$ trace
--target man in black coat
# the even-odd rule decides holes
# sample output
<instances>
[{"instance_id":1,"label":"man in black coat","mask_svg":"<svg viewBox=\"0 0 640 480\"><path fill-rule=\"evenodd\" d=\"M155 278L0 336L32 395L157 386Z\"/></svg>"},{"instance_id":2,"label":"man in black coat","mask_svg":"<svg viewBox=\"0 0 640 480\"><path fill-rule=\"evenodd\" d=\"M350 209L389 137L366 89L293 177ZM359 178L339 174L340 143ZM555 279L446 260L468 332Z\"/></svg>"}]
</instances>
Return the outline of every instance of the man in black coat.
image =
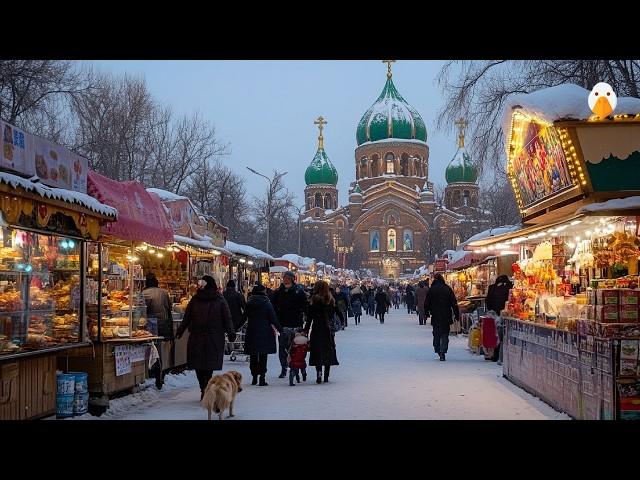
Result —
<instances>
[{"instance_id":1,"label":"man in black coat","mask_svg":"<svg viewBox=\"0 0 640 480\"><path fill-rule=\"evenodd\" d=\"M487 311L493 311L498 315L502 312L508 299L510 289L513 288L513 284L506 275L501 275L496 279L495 283L489 286L486 302ZM497 361L502 365L503 343L503 338L504 334L502 322L501 321L497 327L498 335L500 344L498 349L495 349L492 359L493 361Z\"/></svg>"},{"instance_id":2,"label":"man in black coat","mask_svg":"<svg viewBox=\"0 0 640 480\"><path fill-rule=\"evenodd\" d=\"M307 308L307 299L302 287L295 284L295 273L288 271L283 274L283 282L276 291L273 297L273 303L279 323L282 327L282 331L279 337L279 345L278 352L282 370L278 378L285 378L287 374L288 360L287 362L288 350L295 333L295 329L303 327L304 321L304 313Z\"/></svg>"},{"instance_id":3,"label":"man in black coat","mask_svg":"<svg viewBox=\"0 0 640 480\"><path fill-rule=\"evenodd\" d=\"M441 361L445 361L448 348L450 327L453 322L453 318L459 321L460 315L457 300L453 291L445 282L442 274L436 274L433 282L426 296L425 305L425 317L431 316L431 321L433 329L433 344L435 353L439 355Z\"/></svg>"},{"instance_id":4,"label":"man in black coat","mask_svg":"<svg viewBox=\"0 0 640 480\"><path fill-rule=\"evenodd\" d=\"M244 324L246 320L246 311L245 313L246 303L243 295L235 289L235 284L234 280L229 280L227 283L226 288L223 295L228 305L230 310L235 331L237 332Z\"/></svg>"}]
</instances>

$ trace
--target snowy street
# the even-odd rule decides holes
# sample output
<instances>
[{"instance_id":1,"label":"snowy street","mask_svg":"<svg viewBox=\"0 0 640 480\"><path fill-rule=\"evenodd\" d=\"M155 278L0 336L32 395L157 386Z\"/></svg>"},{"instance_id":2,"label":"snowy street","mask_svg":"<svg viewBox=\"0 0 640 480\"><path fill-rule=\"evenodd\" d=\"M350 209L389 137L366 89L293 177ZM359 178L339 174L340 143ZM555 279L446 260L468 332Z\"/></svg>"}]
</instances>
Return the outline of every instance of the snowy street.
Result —
<instances>
[{"instance_id":1,"label":"snowy street","mask_svg":"<svg viewBox=\"0 0 640 480\"><path fill-rule=\"evenodd\" d=\"M338 334L336 339L340 366L332 368L329 384L315 384L315 368L308 368L308 381L290 388L287 379L277 379L280 369L277 355L269 355L267 387L251 386L248 364L242 355L235 363L225 359L224 370L238 370L244 375L243 390L238 396L234 420L279 419L569 419L539 400L513 385L501 376L501 367L468 352L466 336L452 336L446 362L440 362L432 349L431 326L420 327L416 316L392 310L383 325L365 314L359 327L352 324ZM113 400L108 411L100 417L85 416L75 418L84 419L162 420L206 420L207 414L199 405L199 390L194 372L190 371L184 374L167 376L165 386L161 392L151 386L136 394Z\"/></svg>"}]
</instances>

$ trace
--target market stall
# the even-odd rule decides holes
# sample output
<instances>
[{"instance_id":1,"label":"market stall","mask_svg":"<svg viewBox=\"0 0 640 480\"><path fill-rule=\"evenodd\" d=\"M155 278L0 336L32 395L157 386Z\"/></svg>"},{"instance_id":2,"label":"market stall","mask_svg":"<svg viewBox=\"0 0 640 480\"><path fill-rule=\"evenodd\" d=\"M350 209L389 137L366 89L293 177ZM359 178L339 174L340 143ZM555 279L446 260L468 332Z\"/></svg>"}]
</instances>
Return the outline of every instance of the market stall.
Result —
<instances>
[{"instance_id":1,"label":"market stall","mask_svg":"<svg viewBox=\"0 0 640 480\"><path fill-rule=\"evenodd\" d=\"M592 116L587 105L588 91L573 85L565 85L513 98L506 113L508 170L523 219L520 230L469 243L465 248L489 252L516 251L520 259L512 266L515 283L504 311L505 331L503 374L510 380L562 411L578 419L640 418L640 380L638 368L638 343L640 339L638 273L639 246L640 177L637 173L640 159L640 99L618 98L618 115L602 119Z\"/></svg>"},{"instance_id":2,"label":"market stall","mask_svg":"<svg viewBox=\"0 0 640 480\"><path fill-rule=\"evenodd\" d=\"M173 304L174 335L179 326L189 301L196 290L197 281L205 275L210 275L215 279L219 288L223 290L229 277L229 261L233 254L224 248L228 229L217 222L213 217L201 214L188 198L158 188L148 188L148 192L159 197L173 232L173 243L168 248L176 253L169 259L154 260L167 266L150 265L153 270L161 272L160 286L169 290ZM185 332L181 338L172 342L163 342L160 351L161 362L165 370L185 367L187 362L187 345L189 333Z\"/></svg>"},{"instance_id":3,"label":"market stall","mask_svg":"<svg viewBox=\"0 0 640 480\"><path fill-rule=\"evenodd\" d=\"M58 361L61 368L88 372L88 387L91 398L89 404L107 406L109 396L135 387L146 379L148 367L144 359L149 357L152 341L163 340L158 334L158 320L147 315L146 303L142 292L145 287L145 275L154 272L160 279L167 274L162 268L170 266L177 253L167 247L174 240L159 198L149 194L139 182L118 182L93 172L89 172L88 191L95 198L118 209L118 220L101 227L99 241L87 244L87 286L90 293L87 298L87 327L94 344L90 347L74 349Z\"/></svg>"},{"instance_id":4,"label":"market stall","mask_svg":"<svg viewBox=\"0 0 640 480\"><path fill-rule=\"evenodd\" d=\"M116 219L116 210L95 200L86 194L86 160L55 144L29 134L4 122L0 122L0 129L5 132L0 175L0 420L41 418L56 412L56 356L80 345L87 345L87 333L83 324L86 280L83 269L85 239L97 239L101 223Z\"/></svg>"},{"instance_id":5,"label":"market stall","mask_svg":"<svg viewBox=\"0 0 640 480\"><path fill-rule=\"evenodd\" d=\"M244 293L246 298L253 284L260 283L269 288L273 288L273 285L278 281L276 277L271 277L269 273L269 268L275 258L260 250L250 246L240 244L227 240L224 247L229 251L233 253L233 258L230 260L229 271L230 278L234 279L238 290Z\"/></svg>"}]
</instances>

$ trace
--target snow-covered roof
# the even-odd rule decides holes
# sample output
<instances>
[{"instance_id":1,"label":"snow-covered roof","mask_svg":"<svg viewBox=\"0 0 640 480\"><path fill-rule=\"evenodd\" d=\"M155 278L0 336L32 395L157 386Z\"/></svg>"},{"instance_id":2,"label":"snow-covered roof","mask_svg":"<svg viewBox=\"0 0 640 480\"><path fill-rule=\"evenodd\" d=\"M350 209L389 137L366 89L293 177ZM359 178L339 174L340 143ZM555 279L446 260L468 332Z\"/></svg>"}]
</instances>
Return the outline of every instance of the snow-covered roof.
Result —
<instances>
[{"instance_id":1,"label":"snow-covered roof","mask_svg":"<svg viewBox=\"0 0 640 480\"><path fill-rule=\"evenodd\" d=\"M556 86L542 89L531 93L514 95L507 100L504 107L502 122L504 132L508 132L514 107L518 107L526 114L550 123L562 120L586 120L593 115L588 103L589 90L574 84L563 84ZM640 99L631 97L618 97L615 114L635 114L640 112Z\"/></svg>"},{"instance_id":2,"label":"snow-covered roof","mask_svg":"<svg viewBox=\"0 0 640 480\"><path fill-rule=\"evenodd\" d=\"M117 209L113 207L103 204L93 197L84 193L63 189L50 187L40 183L38 177L31 177L37 179L37 183L25 178L6 172L0 172L0 182L9 185L14 188L21 188L31 193L35 193L42 197L62 201L66 203L78 205L82 207L105 216L117 218Z\"/></svg>"},{"instance_id":3,"label":"snow-covered roof","mask_svg":"<svg viewBox=\"0 0 640 480\"><path fill-rule=\"evenodd\" d=\"M317 267L324 267L326 264L323 262L317 262Z\"/></svg>"},{"instance_id":4,"label":"snow-covered roof","mask_svg":"<svg viewBox=\"0 0 640 480\"><path fill-rule=\"evenodd\" d=\"M472 236L464 242L460 244L460 247L464 247L470 243L476 241L517 231L524 227L521 225L506 225L508 226L503 226L489 229L476 234Z\"/></svg>"},{"instance_id":5,"label":"snow-covered roof","mask_svg":"<svg viewBox=\"0 0 640 480\"><path fill-rule=\"evenodd\" d=\"M640 196L633 196L622 199L613 199L603 202L590 204L582 207L576 211L576 214L580 214L594 212L614 210L623 210L640 209Z\"/></svg>"},{"instance_id":6,"label":"snow-covered roof","mask_svg":"<svg viewBox=\"0 0 640 480\"><path fill-rule=\"evenodd\" d=\"M159 196L162 201L173 201L177 200L188 199L188 197L178 195L168 191L162 189L156 188L147 188L146 190Z\"/></svg>"},{"instance_id":7,"label":"snow-covered roof","mask_svg":"<svg viewBox=\"0 0 640 480\"><path fill-rule=\"evenodd\" d=\"M226 249L233 253L242 255L249 256L256 258L270 260L274 260L274 257L260 250L250 246L240 244L227 240L225 246Z\"/></svg>"},{"instance_id":8,"label":"snow-covered roof","mask_svg":"<svg viewBox=\"0 0 640 480\"><path fill-rule=\"evenodd\" d=\"M274 260L278 260L280 259L285 260L298 266L299 267L309 267L315 262L315 258L307 257L302 257L296 254L285 254L280 257Z\"/></svg>"}]
</instances>

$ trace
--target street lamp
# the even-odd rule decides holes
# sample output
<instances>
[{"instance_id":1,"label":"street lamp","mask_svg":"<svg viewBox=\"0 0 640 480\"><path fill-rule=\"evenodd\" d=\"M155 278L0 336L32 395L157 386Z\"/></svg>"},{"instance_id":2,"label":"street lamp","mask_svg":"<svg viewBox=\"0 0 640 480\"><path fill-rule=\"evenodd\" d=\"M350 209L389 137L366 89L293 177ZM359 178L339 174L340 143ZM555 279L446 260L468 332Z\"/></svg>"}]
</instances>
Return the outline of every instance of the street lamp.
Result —
<instances>
[{"instance_id":1,"label":"street lamp","mask_svg":"<svg viewBox=\"0 0 640 480\"><path fill-rule=\"evenodd\" d=\"M269 254L270 227L271 209L272 197L273 191L272 187L273 179L270 178L260 173L249 167L246 167L249 171L255 174L264 178L268 181L270 186L268 195L267 204L267 212L266 219L267 223L266 228L267 228L266 249L266 253ZM279 175L281 177L287 174L287 171Z\"/></svg>"},{"instance_id":2,"label":"street lamp","mask_svg":"<svg viewBox=\"0 0 640 480\"><path fill-rule=\"evenodd\" d=\"M301 213L305 208L306 210L306 205L303 204L302 206L298 207L293 207L297 209L298 217L298 252L297 252L300 257L301 253Z\"/></svg>"}]
</instances>

